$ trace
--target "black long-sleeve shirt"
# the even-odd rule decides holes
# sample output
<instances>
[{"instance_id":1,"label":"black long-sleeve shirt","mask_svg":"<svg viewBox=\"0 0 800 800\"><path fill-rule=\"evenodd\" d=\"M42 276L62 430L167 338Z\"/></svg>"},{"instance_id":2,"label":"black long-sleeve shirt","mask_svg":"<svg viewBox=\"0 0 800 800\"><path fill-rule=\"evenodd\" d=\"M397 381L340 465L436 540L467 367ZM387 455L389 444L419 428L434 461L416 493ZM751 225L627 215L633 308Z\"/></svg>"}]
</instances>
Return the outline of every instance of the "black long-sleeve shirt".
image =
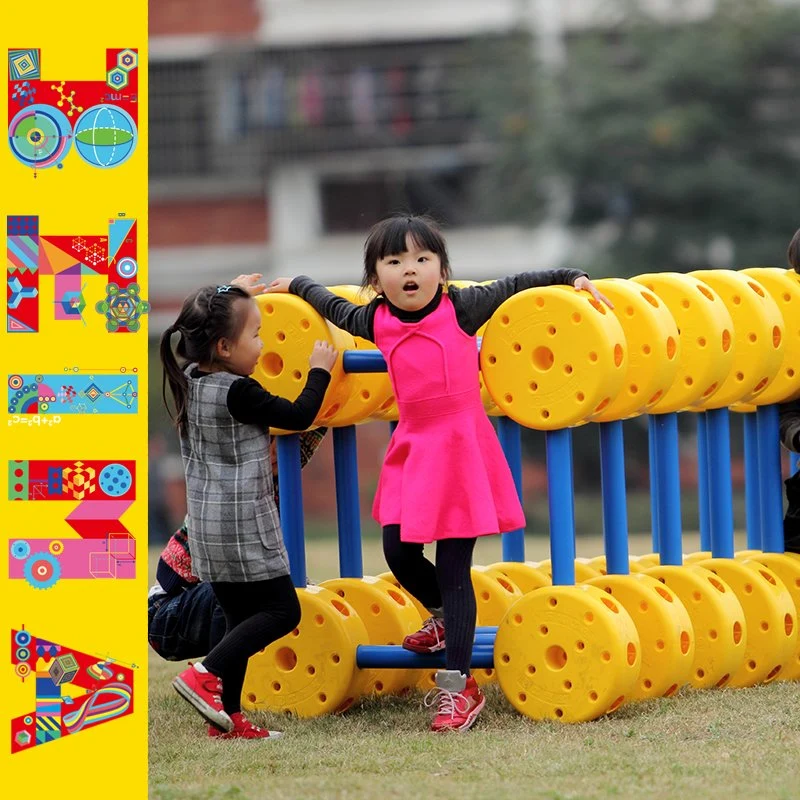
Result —
<instances>
[{"instance_id":1,"label":"black long-sleeve shirt","mask_svg":"<svg viewBox=\"0 0 800 800\"><path fill-rule=\"evenodd\" d=\"M305 387L295 401L290 401L272 394L264 389L257 381L249 377L242 377L231 384L226 398L228 410L233 418L241 423L299 431L308 428L313 422L321 407L331 377L329 372L320 368L313 368L309 372ZM201 377L207 374L195 368L192 376Z\"/></svg>"},{"instance_id":2,"label":"black long-sleeve shirt","mask_svg":"<svg viewBox=\"0 0 800 800\"><path fill-rule=\"evenodd\" d=\"M507 298L526 289L556 284L569 285L588 273L575 269L558 269L521 273L498 280L488 285L481 285L459 288L452 286L448 288L448 295L454 307L459 326L469 335L474 335ZM415 313L400 310L381 295L365 305L356 305L334 294L307 276L298 276L291 281L290 292L301 297L336 326L352 334L374 342L374 315L380 303L386 303L392 313L403 321L418 321L434 311L438 307L442 294L441 287L429 304Z\"/></svg>"}]
</instances>

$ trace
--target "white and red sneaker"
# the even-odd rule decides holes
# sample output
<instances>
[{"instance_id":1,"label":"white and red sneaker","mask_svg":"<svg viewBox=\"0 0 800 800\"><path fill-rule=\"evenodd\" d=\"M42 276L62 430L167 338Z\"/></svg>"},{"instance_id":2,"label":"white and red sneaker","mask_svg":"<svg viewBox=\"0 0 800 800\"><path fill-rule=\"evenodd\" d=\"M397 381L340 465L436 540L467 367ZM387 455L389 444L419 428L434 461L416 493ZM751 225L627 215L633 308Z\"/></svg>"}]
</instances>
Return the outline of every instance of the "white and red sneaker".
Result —
<instances>
[{"instance_id":1,"label":"white and red sneaker","mask_svg":"<svg viewBox=\"0 0 800 800\"><path fill-rule=\"evenodd\" d=\"M402 648L418 653L434 653L445 649L445 644L444 621L440 618L432 616L426 620L422 628L415 633L406 636L402 644Z\"/></svg>"},{"instance_id":2,"label":"white and red sneaker","mask_svg":"<svg viewBox=\"0 0 800 800\"><path fill-rule=\"evenodd\" d=\"M437 688L430 691L424 701L429 708L438 702L438 707L430 729L435 732L456 731L466 731L472 726L485 704L485 697L478 686L473 676L467 677L456 670L440 670L436 675Z\"/></svg>"},{"instance_id":3,"label":"white and red sneaker","mask_svg":"<svg viewBox=\"0 0 800 800\"><path fill-rule=\"evenodd\" d=\"M230 731L225 732L220 730L213 725L208 725L208 735L213 738L228 739L274 739L282 737L284 732L278 731L272 731L260 728L245 718L241 712L229 714L234 726Z\"/></svg>"},{"instance_id":4,"label":"white and red sneaker","mask_svg":"<svg viewBox=\"0 0 800 800\"><path fill-rule=\"evenodd\" d=\"M211 724L224 731L230 731L234 726L232 719L224 710L221 699L222 691L222 682L220 678L206 671L202 671L194 665L185 670L172 680L172 684L178 693L188 702Z\"/></svg>"}]
</instances>

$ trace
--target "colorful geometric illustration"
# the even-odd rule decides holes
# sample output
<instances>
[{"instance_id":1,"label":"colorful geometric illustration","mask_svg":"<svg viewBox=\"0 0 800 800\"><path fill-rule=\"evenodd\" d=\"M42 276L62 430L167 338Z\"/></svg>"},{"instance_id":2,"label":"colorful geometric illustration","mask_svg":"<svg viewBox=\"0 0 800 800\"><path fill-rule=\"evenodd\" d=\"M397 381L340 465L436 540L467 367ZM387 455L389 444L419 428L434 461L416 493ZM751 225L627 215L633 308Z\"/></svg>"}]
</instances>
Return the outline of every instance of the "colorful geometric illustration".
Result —
<instances>
[{"instance_id":1,"label":"colorful geometric illustration","mask_svg":"<svg viewBox=\"0 0 800 800\"><path fill-rule=\"evenodd\" d=\"M16 415L23 414L48 415L77 414L136 414L138 410L138 376L82 374L75 370L69 372L65 370L66 375L31 375L13 374L8 377L8 413ZM127 371L122 367L122 374Z\"/></svg>"},{"instance_id":2,"label":"colorful geometric illustration","mask_svg":"<svg viewBox=\"0 0 800 800\"><path fill-rule=\"evenodd\" d=\"M90 81L41 80L40 49L8 50L9 66L9 143L16 160L35 171L55 166L60 169L74 141L76 152L88 164L103 169L119 166L133 154L138 138L138 52L134 49L111 48L106 50L106 64L101 79Z\"/></svg>"},{"instance_id":3,"label":"colorful geometric illustration","mask_svg":"<svg viewBox=\"0 0 800 800\"><path fill-rule=\"evenodd\" d=\"M11 662L16 675L24 682L26 678L34 676L35 711L11 720L11 750L12 754L88 729L132 713L134 709L133 674L136 664L124 665L111 658L102 658L33 636L24 628L11 631Z\"/></svg>"},{"instance_id":4,"label":"colorful geometric illustration","mask_svg":"<svg viewBox=\"0 0 800 800\"><path fill-rule=\"evenodd\" d=\"M83 313L90 301L86 293L90 286L93 294L104 299L95 302L95 309L106 317L106 329L110 332L136 332L141 326L140 316L149 312L150 304L139 296L140 285L133 282L138 271L137 256L137 221L122 215L108 220L107 229L103 234L79 235L40 235L39 217L35 216L7 216L7 332L34 333L39 331L40 276L52 277L54 284L54 319L58 321L84 321ZM97 276L106 276L106 285L101 289Z\"/></svg>"},{"instance_id":5,"label":"colorful geometric illustration","mask_svg":"<svg viewBox=\"0 0 800 800\"><path fill-rule=\"evenodd\" d=\"M63 460L20 461L8 463L9 486L8 499L14 501L79 501L64 519L81 538L38 539L18 538L9 542L9 578L24 579L35 589L49 589L61 579L131 579L135 577L135 540L121 520L136 497L135 461Z\"/></svg>"}]
</instances>

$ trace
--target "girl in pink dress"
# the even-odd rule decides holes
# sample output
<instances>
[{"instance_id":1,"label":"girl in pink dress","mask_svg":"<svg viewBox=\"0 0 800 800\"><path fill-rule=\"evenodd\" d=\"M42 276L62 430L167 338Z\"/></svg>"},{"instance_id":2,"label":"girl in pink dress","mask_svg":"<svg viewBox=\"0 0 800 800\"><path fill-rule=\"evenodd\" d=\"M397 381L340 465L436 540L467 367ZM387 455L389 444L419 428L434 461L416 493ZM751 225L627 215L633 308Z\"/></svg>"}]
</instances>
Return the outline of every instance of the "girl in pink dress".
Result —
<instances>
[{"instance_id":1,"label":"girl in pink dress","mask_svg":"<svg viewBox=\"0 0 800 800\"><path fill-rule=\"evenodd\" d=\"M436 673L438 708L431 728L436 731L469 729L486 702L469 669L476 622L476 607L470 571L476 537L523 528L525 521L510 470L480 398L476 332L508 297L531 287L568 283L607 303L582 271L572 269L526 272L485 285L442 291L451 274L445 240L433 220L420 216L394 216L377 223L369 233L365 246L363 286L373 288L379 295L367 305L354 305L306 277L275 279L266 291L296 293L336 326L375 343L385 358L399 408L399 422L386 453L372 512L383 530L384 553L390 569L403 587L429 609L432 615L420 631L405 638L404 648L426 654L446 648L446 669ZM436 565L424 558L423 545L436 542Z\"/></svg>"}]
</instances>

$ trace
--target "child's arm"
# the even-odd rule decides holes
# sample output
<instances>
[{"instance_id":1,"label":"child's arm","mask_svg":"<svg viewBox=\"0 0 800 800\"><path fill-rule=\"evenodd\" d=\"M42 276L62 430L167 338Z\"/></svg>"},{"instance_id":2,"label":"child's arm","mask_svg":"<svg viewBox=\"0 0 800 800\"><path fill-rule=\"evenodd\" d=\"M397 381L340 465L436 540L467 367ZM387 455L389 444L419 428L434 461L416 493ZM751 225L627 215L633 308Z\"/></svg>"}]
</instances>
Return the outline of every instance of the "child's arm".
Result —
<instances>
[{"instance_id":1,"label":"child's arm","mask_svg":"<svg viewBox=\"0 0 800 800\"><path fill-rule=\"evenodd\" d=\"M503 302L515 294L531 288L553 285L572 285L578 290L587 290L599 301L613 308L611 302L598 292L584 271L576 269L555 269L551 270L524 272L495 281L491 284L466 287L462 289L449 286L448 293L454 306L460 327L470 335L474 335L483 324L487 322Z\"/></svg>"},{"instance_id":2,"label":"child's arm","mask_svg":"<svg viewBox=\"0 0 800 800\"><path fill-rule=\"evenodd\" d=\"M335 325L355 336L359 336L370 341L374 341L373 321L376 305L374 301L366 305L357 305L332 293L320 284L305 276L298 276L293 279L285 278L275 279L267 288L266 292L287 292L298 295L312 306L316 311Z\"/></svg>"},{"instance_id":3,"label":"child's arm","mask_svg":"<svg viewBox=\"0 0 800 800\"><path fill-rule=\"evenodd\" d=\"M310 427L320 410L330 379L330 371L338 355L337 351L327 343L317 342L309 360L310 369L305 387L296 400L292 401L271 394L252 378L242 378L232 383L227 396L227 408L232 417L242 423L300 431Z\"/></svg>"}]
</instances>

